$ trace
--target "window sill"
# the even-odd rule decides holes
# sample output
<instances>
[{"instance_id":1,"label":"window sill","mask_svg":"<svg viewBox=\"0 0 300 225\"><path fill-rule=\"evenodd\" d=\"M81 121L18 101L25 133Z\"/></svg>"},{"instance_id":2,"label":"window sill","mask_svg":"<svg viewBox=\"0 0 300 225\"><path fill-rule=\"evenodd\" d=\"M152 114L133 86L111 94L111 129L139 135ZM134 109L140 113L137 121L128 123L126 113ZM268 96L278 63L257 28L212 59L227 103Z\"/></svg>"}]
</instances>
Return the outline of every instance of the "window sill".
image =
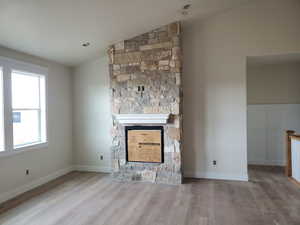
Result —
<instances>
[{"instance_id":1,"label":"window sill","mask_svg":"<svg viewBox=\"0 0 300 225\"><path fill-rule=\"evenodd\" d=\"M26 145L20 146L15 148L14 151L23 151L31 149L37 149L44 148L48 146L48 142L37 142L39 143L34 143Z\"/></svg>"},{"instance_id":2,"label":"window sill","mask_svg":"<svg viewBox=\"0 0 300 225\"><path fill-rule=\"evenodd\" d=\"M48 147L48 142L42 142L44 143L40 143L28 145L19 147L14 149L10 151L4 151L0 152L0 157L11 156L22 153L30 151L35 150L43 149Z\"/></svg>"}]
</instances>

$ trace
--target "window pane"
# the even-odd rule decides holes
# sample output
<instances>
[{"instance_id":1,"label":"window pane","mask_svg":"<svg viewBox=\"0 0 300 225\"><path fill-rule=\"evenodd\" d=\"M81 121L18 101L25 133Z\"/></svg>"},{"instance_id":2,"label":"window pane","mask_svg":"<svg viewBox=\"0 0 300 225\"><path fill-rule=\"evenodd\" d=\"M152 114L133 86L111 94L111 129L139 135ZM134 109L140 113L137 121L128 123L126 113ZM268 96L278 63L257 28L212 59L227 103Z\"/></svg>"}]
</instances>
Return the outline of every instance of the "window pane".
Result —
<instances>
[{"instance_id":1,"label":"window pane","mask_svg":"<svg viewBox=\"0 0 300 225\"><path fill-rule=\"evenodd\" d=\"M32 76L25 74L20 73L22 72L13 71L12 74L12 107L15 108L39 108L39 104L40 100L39 99L40 95L39 86L39 76Z\"/></svg>"},{"instance_id":2,"label":"window pane","mask_svg":"<svg viewBox=\"0 0 300 225\"><path fill-rule=\"evenodd\" d=\"M0 68L0 152L5 150L4 143L4 112L3 91L3 70L4 69Z\"/></svg>"},{"instance_id":3,"label":"window pane","mask_svg":"<svg viewBox=\"0 0 300 225\"><path fill-rule=\"evenodd\" d=\"M14 110L13 113L13 122L14 146L16 147L34 143L42 141L40 139L39 110Z\"/></svg>"}]
</instances>

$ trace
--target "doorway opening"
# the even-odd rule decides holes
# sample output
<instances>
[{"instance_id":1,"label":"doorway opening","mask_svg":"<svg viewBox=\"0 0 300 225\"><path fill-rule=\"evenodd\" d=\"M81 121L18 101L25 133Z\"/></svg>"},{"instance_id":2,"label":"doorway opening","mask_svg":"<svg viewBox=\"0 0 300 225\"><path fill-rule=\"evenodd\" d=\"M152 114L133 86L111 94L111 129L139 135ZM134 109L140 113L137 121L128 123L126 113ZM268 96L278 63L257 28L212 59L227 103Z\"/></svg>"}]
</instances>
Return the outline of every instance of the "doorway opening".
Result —
<instances>
[{"instance_id":1,"label":"doorway opening","mask_svg":"<svg viewBox=\"0 0 300 225\"><path fill-rule=\"evenodd\" d=\"M286 55L267 56L247 57L247 147L248 169L250 180L257 179L260 177L271 176L275 173L284 176L285 168L287 164L286 139L286 130L292 130L300 134L300 90L299 86L300 82L300 54L290 54Z\"/></svg>"}]
</instances>

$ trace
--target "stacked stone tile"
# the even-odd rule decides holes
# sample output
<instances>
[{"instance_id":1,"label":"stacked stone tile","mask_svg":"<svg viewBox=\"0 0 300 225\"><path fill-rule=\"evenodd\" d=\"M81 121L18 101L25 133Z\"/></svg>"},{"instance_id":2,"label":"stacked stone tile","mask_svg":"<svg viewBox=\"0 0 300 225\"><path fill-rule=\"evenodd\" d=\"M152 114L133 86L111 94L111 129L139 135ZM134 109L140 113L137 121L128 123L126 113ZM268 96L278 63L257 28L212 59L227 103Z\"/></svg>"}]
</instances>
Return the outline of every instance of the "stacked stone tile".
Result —
<instances>
[{"instance_id":1,"label":"stacked stone tile","mask_svg":"<svg viewBox=\"0 0 300 225\"><path fill-rule=\"evenodd\" d=\"M112 114L161 113L170 113L171 117L168 124L164 125L164 163L160 164L126 162L125 137L125 131L124 126L120 125L113 117L113 122L112 135L113 139L112 148L113 177L122 180L147 181L160 183L175 184L180 184L182 181L181 164L182 138L182 112L181 108L182 102L181 73L182 62L180 40L180 23L176 22L128 40L123 41L111 46L108 51L110 63L111 98L112 110ZM144 91L141 91L141 87L144 87Z\"/></svg>"}]
</instances>

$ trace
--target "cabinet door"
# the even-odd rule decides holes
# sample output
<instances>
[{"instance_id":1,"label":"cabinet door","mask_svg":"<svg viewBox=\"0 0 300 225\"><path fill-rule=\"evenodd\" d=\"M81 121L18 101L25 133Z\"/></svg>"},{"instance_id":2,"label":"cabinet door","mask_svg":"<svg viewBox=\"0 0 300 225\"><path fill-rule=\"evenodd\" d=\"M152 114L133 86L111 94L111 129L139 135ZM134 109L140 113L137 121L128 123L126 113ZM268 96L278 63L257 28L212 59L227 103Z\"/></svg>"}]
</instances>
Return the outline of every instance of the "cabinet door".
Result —
<instances>
[{"instance_id":1,"label":"cabinet door","mask_svg":"<svg viewBox=\"0 0 300 225\"><path fill-rule=\"evenodd\" d=\"M299 182L300 182L300 141L292 139L292 177Z\"/></svg>"}]
</instances>

